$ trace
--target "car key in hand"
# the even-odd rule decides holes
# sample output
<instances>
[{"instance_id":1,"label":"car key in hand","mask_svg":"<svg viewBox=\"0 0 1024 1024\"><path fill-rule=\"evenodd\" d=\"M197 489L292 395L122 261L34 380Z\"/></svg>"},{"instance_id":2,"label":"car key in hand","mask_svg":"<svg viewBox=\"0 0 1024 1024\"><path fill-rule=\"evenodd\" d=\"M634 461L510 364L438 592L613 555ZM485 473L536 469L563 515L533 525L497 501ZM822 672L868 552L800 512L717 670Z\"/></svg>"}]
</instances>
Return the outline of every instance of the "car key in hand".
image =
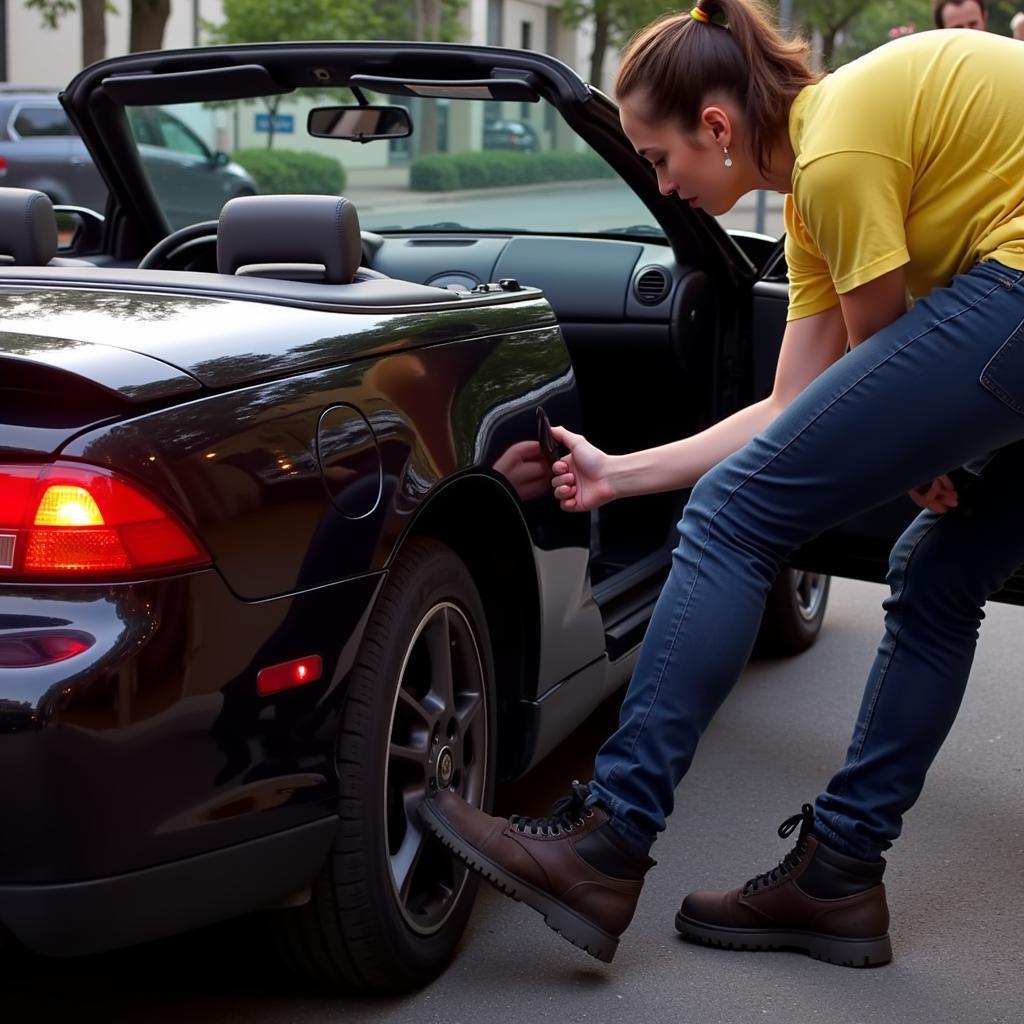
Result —
<instances>
[{"instance_id":1,"label":"car key in hand","mask_svg":"<svg viewBox=\"0 0 1024 1024\"><path fill-rule=\"evenodd\" d=\"M550 422L543 408L538 406L536 410L538 429L538 439L542 452L549 463L553 465L557 461L569 454L569 449L555 441L551 431Z\"/></svg>"}]
</instances>

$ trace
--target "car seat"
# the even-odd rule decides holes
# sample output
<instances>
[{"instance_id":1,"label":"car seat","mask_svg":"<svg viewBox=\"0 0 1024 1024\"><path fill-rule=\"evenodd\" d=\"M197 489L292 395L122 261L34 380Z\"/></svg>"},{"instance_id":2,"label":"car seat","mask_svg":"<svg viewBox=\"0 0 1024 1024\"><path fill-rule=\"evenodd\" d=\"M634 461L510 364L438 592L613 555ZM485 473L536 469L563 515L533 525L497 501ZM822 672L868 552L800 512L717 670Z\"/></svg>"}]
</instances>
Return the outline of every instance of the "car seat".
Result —
<instances>
[{"instance_id":1,"label":"car seat","mask_svg":"<svg viewBox=\"0 0 1024 1024\"><path fill-rule=\"evenodd\" d=\"M4 265L11 266L91 267L95 265L85 260L57 257L58 245L57 219L50 198L44 193L29 189L0 187L0 270Z\"/></svg>"},{"instance_id":2,"label":"car seat","mask_svg":"<svg viewBox=\"0 0 1024 1024\"><path fill-rule=\"evenodd\" d=\"M217 265L220 274L336 284L347 284L387 278L382 274L361 266L363 254L361 231L355 206L344 197L325 195L261 195L239 197L229 200L221 210L217 233Z\"/></svg>"}]
</instances>

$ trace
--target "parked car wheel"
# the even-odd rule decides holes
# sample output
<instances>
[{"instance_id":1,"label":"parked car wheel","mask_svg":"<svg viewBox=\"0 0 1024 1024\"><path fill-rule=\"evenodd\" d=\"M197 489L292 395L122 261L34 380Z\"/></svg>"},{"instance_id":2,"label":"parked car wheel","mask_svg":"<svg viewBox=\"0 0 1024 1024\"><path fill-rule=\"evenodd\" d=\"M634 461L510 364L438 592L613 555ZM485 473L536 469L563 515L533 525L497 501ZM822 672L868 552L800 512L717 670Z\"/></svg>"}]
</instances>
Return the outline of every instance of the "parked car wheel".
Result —
<instances>
[{"instance_id":1,"label":"parked car wheel","mask_svg":"<svg viewBox=\"0 0 1024 1024\"><path fill-rule=\"evenodd\" d=\"M781 571L769 594L755 648L755 654L766 656L780 656L795 655L809 648L816 640L821 630L827 608L831 576L787 568Z\"/></svg>"},{"instance_id":2,"label":"parked car wheel","mask_svg":"<svg viewBox=\"0 0 1024 1024\"><path fill-rule=\"evenodd\" d=\"M390 572L368 625L346 699L338 743L341 825L332 851L305 906L280 912L280 940L286 958L301 974L367 992L400 992L432 980L448 962L467 921L480 880L457 863L419 822L417 807L435 788L451 788L475 805L489 810L492 795L495 755L492 657L483 605L467 568L449 548L433 540L417 539L408 544Z\"/></svg>"}]
</instances>

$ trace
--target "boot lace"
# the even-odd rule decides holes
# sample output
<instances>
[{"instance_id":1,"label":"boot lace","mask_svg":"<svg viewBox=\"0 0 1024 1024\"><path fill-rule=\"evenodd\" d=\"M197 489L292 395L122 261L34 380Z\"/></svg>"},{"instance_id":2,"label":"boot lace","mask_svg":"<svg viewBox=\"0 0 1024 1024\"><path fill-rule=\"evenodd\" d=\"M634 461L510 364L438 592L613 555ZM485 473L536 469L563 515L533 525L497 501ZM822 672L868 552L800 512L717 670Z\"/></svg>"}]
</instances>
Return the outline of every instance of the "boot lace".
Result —
<instances>
[{"instance_id":1,"label":"boot lace","mask_svg":"<svg viewBox=\"0 0 1024 1024\"><path fill-rule=\"evenodd\" d=\"M755 892L762 886L766 887L774 884L791 873L799 865L807 849L807 838L814 820L813 806L804 803L800 813L787 818L778 828L778 835L782 838L787 838L800 826L800 831L794 848L773 868L748 880L744 885L742 890L744 895Z\"/></svg>"},{"instance_id":2,"label":"boot lace","mask_svg":"<svg viewBox=\"0 0 1024 1024\"><path fill-rule=\"evenodd\" d=\"M592 816L593 810L584 804L589 795L589 789L578 781L574 780L569 794L559 799L554 805L550 815L541 817L531 817L516 815L510 817L509 822L517 831L534 835L555 836L570 832L584 824L584 819Z\"/></svg>"}]
</instances>

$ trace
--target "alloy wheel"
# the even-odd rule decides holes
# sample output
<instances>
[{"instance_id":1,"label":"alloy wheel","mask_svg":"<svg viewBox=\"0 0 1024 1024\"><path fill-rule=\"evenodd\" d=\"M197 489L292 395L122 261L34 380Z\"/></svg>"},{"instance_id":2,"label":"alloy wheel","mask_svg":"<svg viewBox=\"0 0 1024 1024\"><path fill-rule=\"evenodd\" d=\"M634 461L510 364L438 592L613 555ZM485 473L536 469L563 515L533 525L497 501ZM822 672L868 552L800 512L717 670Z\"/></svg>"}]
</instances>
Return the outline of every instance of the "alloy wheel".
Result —
<instances>
[{"instance_id":1,"label":"alloy wheel","mask_svg":"<svg viewBox=\"0 0 1024 1024\"><path fill-rule=\"evenodd\" d=\"M421 824L417 812L419 804L439 789L453 790L474 806L481 806L486 794L488 698L485 674L479 644L469 621L458 605L442 601L425 612L413 634L401 664L391 718L384 790L386 804L385 835L393 893L405 922L416 933L427 935L438 931L447 921L467 880L467 872Z\"/></svg>"}]
</instances>

